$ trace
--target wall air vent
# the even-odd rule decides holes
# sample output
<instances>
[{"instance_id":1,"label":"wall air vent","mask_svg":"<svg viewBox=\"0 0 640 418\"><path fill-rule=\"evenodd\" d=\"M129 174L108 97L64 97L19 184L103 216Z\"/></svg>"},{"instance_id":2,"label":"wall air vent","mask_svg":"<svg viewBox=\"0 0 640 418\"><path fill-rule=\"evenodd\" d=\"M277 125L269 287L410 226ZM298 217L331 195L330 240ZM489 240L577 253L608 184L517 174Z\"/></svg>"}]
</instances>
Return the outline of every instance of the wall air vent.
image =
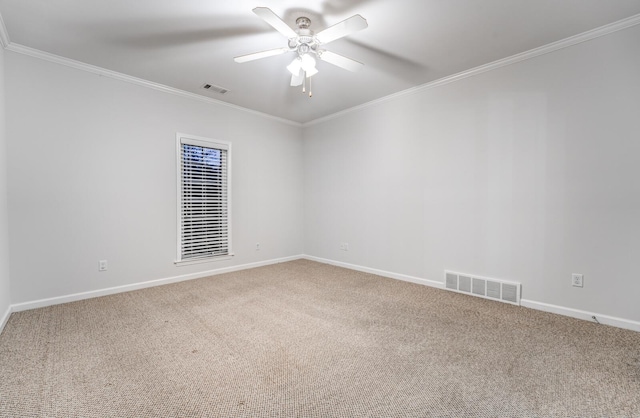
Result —
<instances>
[{"instance_id":1,"label":"wall air vent","mask_svg":"<svg viewBox=\"0 0 640 418\"><path fill-rule=\"evenodd\" d=\"M467 293L471 291L471 276L459 275L458 278L458 290Z\"/></svg>"},{"instance_id":2,"label":"wall air vent","mask_svg":"<svg viewBox=\"0 0 640 418\"><path fill-rule=\"evenodd\" d=\"M229 90L223 87L207 83L205 83L205 84L201 86L201 88L211 92L214 92L220 94L225 94L230 91Z\"/></svg>"},{"instance_id":3,"label":"wall air vent","mask_svg":"<svg viewBox=\"0 0 640 418\"><path fill-rule=\"evenodd\" d=\"M521 284L513 282L489 278L468 274L449 271L445 271L445 289L457 292L516 305L520 306Z\"/></svg>"}]
</instances>

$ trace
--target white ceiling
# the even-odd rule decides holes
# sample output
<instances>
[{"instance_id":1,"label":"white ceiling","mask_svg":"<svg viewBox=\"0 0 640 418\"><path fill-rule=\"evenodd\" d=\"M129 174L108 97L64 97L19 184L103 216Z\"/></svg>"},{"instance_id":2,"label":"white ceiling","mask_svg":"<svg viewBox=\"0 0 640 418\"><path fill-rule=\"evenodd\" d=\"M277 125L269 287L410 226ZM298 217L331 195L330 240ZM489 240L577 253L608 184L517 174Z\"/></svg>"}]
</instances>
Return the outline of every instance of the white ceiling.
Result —
<instances>
[{"instance_id":1,"label":"white ceiling","mask_svg":"<svg viewBox=\"0 0 640 418\"><path fill-rule=\"evenodd\" d=\"M182 90L202 95L292 121L304 123L395 93L575 35L640 13L640 0L276 0L250 1L154 0L0 0L0 10L11 44L25 46ZM290 75L285 67L292 59L293 53L241 64L233 62L233 56L286 46L286 39L251 11L256 6L269 7L293 27L296 17L308 16L316 32L358 13L368 20L369 28L326 45L326 49L345 55L366 65L359 73L352 73L323 62L318 63L319 73L312 78L314 96L310 100L298 87L289 87ZM205 82L230 89L225 96L200 89Z\"/></svg>"}]
</instances>

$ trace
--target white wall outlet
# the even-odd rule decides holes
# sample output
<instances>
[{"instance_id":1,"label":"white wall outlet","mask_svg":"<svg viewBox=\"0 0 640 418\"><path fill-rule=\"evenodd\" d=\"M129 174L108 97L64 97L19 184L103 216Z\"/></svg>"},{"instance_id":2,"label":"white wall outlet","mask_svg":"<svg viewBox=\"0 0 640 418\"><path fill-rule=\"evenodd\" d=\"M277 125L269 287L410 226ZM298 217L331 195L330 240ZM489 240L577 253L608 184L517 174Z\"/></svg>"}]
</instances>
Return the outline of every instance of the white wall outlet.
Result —
<instances>
[{"instance_id":1,"label":"white wall outlet","mask_svg":"<svg viewBox=\"0 0 640 418\"><path fill-rule=\"evenodd\" d=\"M340 243L339 249L343 251L348 251L349 249L349 244L347 243Z\"/></svg>"},{"instance_id":2,"label":"white wall outlet","mask_svg":"<svg viewBox=\"0 0 640 418\"><path fill-rule=\"evenodd\" d=\"M99 266L98 270L101 271L107 271L107 260L100 260L99 262Z\"/></svg>"},{"instance_id":3,"label":"white wall outlet","mask_svg":"<svg viewBox=\"0 0 640 418\"><path fill-rule=\"evenodd\" d=\"M577 287L583 287L583 275L581 274L574 274L576 273L572 274L572 286Z\"/></svg>"},{"instance_id":4,"label":"white wall outlet","mask_svg":"<svg viewBox=\"0 0 640 418\"><path fill-rule=\"evenodd\" d=\"M260 251L261 248L260 243L256 243L255 245L255 249L256 251Z\"/></svg>"}]
</instances>

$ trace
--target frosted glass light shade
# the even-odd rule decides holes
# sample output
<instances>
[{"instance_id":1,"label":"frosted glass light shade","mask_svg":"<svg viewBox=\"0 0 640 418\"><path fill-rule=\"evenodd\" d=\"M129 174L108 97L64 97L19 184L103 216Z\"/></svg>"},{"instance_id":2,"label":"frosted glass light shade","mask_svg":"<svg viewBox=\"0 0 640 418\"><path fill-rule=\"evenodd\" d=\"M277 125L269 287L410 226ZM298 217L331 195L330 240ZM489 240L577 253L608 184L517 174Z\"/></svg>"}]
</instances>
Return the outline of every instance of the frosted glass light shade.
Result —
<instances>
[{"instance_id":1,"label":"frosted glass light shade","mask_svg":"<svg viewBox=\"0 0 640 418\"><path fill-rule=\"evenodd\" d=\"M293 75L297 76L300 72L301 69L303 65L301 58L297 57L287 66L287 68L291 73Z\"/></svg>"},{"instance_id":2,"label":"frosted glass light shade","mask_svg":"<svg viewBox=\"0 0 640 418\"><path fill-rule=\"evenodd\" d=\"M310 55L306 54L301 57L301 61L302 67L308 73L311 69L315 69L316 62L314 58Z\"/></svg>"},{"instance_id":3,"label":"frosted glass light shade","mask_svg":"<svg viewBox=\"0 0 640 418\"><path fill-rule=\"evenodd\" d=\"M316 61L310 54L306 54L301 57L301 66L302 68L305 72L307 77L310 77L318 73L318 71L315 67L316 63Z\"/></svg>"}]
</instances>

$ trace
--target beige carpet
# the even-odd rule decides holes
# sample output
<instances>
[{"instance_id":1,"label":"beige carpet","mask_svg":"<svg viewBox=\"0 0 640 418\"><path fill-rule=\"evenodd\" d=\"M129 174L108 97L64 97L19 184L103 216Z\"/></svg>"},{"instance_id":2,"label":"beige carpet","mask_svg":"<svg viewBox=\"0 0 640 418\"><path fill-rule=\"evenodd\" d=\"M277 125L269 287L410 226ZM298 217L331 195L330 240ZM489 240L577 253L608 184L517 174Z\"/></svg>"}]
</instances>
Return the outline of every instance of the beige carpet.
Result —
<instances>
[{"instance_id":1,"label":"beige carpet","mask_svg":"<svg viewBox=\"0 0 640 418\"><path fill-rule=\"evenodd\" d=\"M172 417L430 417L582 417L621 416L640 417L640 334L308 261L303 260L13 314L0 338L0 417Z\"/></svg>"}]
</instances>

